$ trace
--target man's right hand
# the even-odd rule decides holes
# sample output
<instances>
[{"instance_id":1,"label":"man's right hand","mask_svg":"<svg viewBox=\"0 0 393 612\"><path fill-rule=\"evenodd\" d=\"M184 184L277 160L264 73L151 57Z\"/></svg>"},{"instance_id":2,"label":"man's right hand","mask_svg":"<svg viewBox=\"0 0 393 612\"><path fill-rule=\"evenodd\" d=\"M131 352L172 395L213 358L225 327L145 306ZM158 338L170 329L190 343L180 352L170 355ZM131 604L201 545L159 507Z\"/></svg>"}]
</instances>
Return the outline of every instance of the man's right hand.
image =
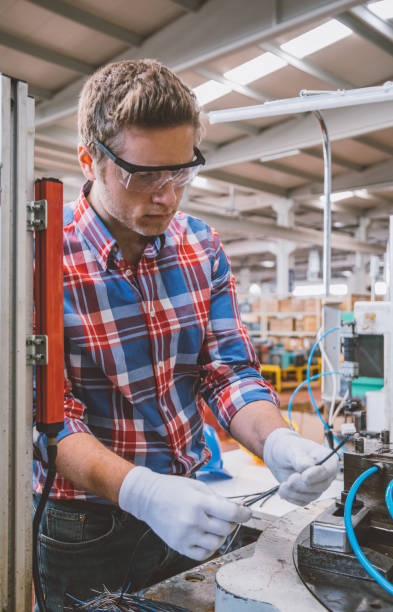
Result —
<instances>
[{"instance_id":1,"label":"man's right hand","mask_svg":"<svg viewBox=\"0 0 393 612\"><path fill-rule=\"evenodd\" d=\"M239 505L211 491L207 485L194 479L179 476L159 474L145 467L137 466L129 471L122 483L119 494L119 506L123 509L149 525L154 532L172 548L182 554L199 561L207 559L224 543L229 533L240 523L247 522L251 516L250 508Z\"/></svg>"}]
</instances>

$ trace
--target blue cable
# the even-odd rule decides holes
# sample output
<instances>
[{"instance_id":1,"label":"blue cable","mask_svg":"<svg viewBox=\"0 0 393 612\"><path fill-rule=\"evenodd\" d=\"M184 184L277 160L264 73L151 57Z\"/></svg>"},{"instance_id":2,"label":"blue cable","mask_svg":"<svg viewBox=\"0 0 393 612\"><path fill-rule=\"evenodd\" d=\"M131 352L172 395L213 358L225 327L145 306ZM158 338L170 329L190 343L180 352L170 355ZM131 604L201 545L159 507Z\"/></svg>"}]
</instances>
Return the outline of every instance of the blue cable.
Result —
<instances>
[{"instance_id":1,"label":"blue cable","mask_svg":"<svg viewBox=\"0 0 393 612\"><path fill-rule=\"evenodd\" d=\"M306 377L306 381L308 384L308 389L310 397L313 407L315 411L319 417L326 431L330 431L331 429L324 419L317 406L315 400L312 390L310 382L313 378L310 378L310 368L312 364L312 359L315 351L318 346L323 339L329 334L340 330L340 327L335 327L326 331L317 341L312 348L308 359ZM334 439L338 444L341 441L332 433Z\"/></svg>"},{"instance_id":2,"label":"blue cable","mask_svg":"<svg viewBox=\"0 0 393 612\"><path fill-rule=\"evenodd\" d=\"M294 426L293 426L291 414L293 401L295 397L298 392L304 385L308 383L308 380L312 381L320 378L326 376L334 374L338 374L338 372L332 371L334 372L329 372L315 375L310 378L305 380L301 383L298 386L293 392L289 400L288 407L288 416L289 424L292 430L295 430Z\"/></svg>"},{"instance_id":3,"label":"blue cable","mask_svg":"<svg viewBox=\"0 0 393 612\"><path fill-rule=\"evenodd\" d=\"M390 515L393 520L393 500L392 496L393 492L393 480L391 480L388 485L386 489L385 496L385 501Z\"/></svg>"},{"instance_id":4,"label":"blue cable","mask_svg":"<svg viewBox=\"0 0 393 612\"><path fill-rule=\"evenodd\" d=\"M368 560L365 556L360 547L354 532L351 519L352 509L353 504L357 491L365 480L379 470L379 466L372 466L358 477L352 485L347 497L344 510L344 522L349 542L355 555L360 563L369 575L383 588L393 596L393 585L383 576L375 568ZM389 496L391 491L390 485L392 485L392 480L387 487L386 495L389 488ZM391 497L389 497L389 505L391 501ZM391 512L389 506L389 512Z\"/></svg>"}]
</instances>

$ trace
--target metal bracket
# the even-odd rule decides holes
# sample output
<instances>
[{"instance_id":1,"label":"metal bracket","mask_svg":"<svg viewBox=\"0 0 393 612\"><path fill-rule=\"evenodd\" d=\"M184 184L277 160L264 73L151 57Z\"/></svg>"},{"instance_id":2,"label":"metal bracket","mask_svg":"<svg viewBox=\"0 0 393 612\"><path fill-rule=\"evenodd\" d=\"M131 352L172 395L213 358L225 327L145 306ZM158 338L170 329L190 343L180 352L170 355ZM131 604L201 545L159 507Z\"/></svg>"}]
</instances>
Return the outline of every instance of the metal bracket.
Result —
<instances>
[{"instance_id":1,"label":"metal bracket","mask_svg":"<svg viewBox=\"0 0 393 612\"><path fill-rule=\"evenodd\" d=\"M26 359L27 365L35 365L40 366L48 364L48 337L45 335L29 335L26 339L26 350L27 348Z\"/></svg>"},{"instance_id":2,"label":"metal bracket","mask_svg":"<svg viewBox=\"0 0 393 612\"><path fill-rule=\"evenodd\" d=\"M47 228L47 200L36 200L38 201L27 202L27 231L41 231Z\"/></svg>"}]
</instances>

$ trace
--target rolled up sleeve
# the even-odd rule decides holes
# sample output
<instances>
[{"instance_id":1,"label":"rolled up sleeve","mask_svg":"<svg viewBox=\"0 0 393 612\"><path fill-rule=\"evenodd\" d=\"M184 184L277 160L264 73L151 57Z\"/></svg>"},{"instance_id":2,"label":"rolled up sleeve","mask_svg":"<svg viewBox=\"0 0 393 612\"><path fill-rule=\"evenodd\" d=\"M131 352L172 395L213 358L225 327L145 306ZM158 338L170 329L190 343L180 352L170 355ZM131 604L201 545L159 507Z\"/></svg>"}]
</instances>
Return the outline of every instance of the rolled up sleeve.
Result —
<instances>
[{"instance_id":1,"label":"rolled up sleeve","mask_svg":"<svg viewBox=\"0 0 393 612\"><path fill-rule=\"evenodd\" d=\"M227 431L234 415L247 404L256 401L268 401L279 407L279 401L276 391L260 374L261 368L246 328L242 323L236 297L235 280L231 270L229 261L223 250L219 237L215 232L216 255L212 271L213 273L209 322L199 360L201 371L201 380L200 393L215 415L222 427Z\"/></svg>"}]
</instances>

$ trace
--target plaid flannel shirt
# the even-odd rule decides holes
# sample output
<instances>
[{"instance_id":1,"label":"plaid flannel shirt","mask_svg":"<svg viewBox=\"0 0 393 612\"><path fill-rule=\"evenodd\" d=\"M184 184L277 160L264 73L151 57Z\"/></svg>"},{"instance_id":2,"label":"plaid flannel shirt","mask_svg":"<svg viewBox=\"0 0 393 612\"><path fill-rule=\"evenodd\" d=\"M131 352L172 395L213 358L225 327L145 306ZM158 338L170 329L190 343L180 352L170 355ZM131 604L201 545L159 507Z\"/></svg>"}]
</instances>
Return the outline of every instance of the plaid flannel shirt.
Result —
<instances>
[{"instance_id":1,"label":"plaid flannel shirt","mask_svg":"<svg viewBox=\"0 0 393 612\"><path fill-rule=\"evenodd\" d=\"M278 398L273 388L260 376L260 366L246 330L241 321L235 294L235 282L217 232L199 219L177 212L165 233L147 245L136 268L122 258L116 242L89 204L86 198L87 183L77 200L64 208L64 312L65 354L64 427L57 439L79 432L93 435L112 451L138 465L143 465L162 473L189 475L209 460L210 452L205 444L203 429L205 404L209 406L224 429L228 430L232 417L247 403L258 400L268 400L278 405ZM51 493L51 498L102 500L73 486L71 482L57 474ZM46 475L46 464L40 450L42 446L39 439L35 449L34 490L40 494Z\"/></svg>"}]
</instances>

